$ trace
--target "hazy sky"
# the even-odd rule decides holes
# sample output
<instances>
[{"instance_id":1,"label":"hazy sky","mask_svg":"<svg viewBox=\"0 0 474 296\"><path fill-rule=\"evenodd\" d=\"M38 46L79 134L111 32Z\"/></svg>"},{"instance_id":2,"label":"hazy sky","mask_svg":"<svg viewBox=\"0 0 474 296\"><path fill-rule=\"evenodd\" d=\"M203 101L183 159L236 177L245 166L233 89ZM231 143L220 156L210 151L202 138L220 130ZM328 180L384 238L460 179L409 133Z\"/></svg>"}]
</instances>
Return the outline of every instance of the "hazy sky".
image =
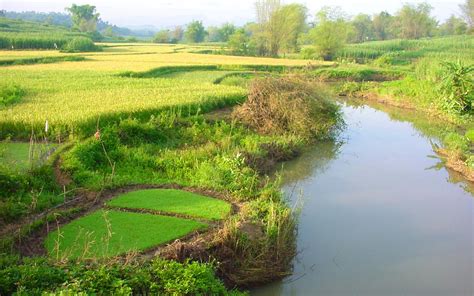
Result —
<instances>
[{"instance_id":1,"label":"hazy sky","mask_svg":"<svg viewBox=\"0 0 474 296\"><path fill-rule=\"evenodd\" d=\"M65 7L73 3L80 4L90 4L95 5L103 20L122 26L135 26L152 25L160 28L186 23L194 19L203 20L206 25L216 25L229 21L240 25L250 21L254 20L254 0L227 1L223 0L203 0L197 1L187 0L86 0L0 0L0 9L19 11L32 10L46 12L50 11L63 12ZM416 3L423 2L422 0L321 0L284 0L284 3L302 3L308 7L312 15L323 5L339 6L352 15L363 12L372 14L379 11L386 10L392 13L401 7L406 2ZM452 14L459 14L458 4L465 2L464 0L427 0L434 8L433 14L439 19L444 20Z\"/></svg>"}]
</instances>

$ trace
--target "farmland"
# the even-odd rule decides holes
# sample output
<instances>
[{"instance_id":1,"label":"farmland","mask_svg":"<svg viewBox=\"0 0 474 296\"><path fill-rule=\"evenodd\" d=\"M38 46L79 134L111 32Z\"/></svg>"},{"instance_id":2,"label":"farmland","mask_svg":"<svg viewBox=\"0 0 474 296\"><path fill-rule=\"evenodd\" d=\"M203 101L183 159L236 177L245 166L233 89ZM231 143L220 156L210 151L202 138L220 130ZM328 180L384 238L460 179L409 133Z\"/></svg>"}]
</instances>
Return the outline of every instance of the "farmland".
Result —
<instances>
[{"instance_id":1,"label":"farmland","mask_svg":"<svg viewBox=\"0 0 474 296\"><path fill-rule=\"evenodd\" d=\"M209 109L241 101L246 92L238 87L215 85L213 81L226 73L175 77L171 79L135 79L118 76L125 71L133 71L138 72L166 66L197 65L261 65L306 65L307 61L267 59L256 59L244 57L215 57L187 53L185 47L179 46L183 52L173 53L174 46L131 45L107 48L101 53L84 56L87 60L75 62L63 62L25 66L9 66L0 68L0 74L3 78L2 84L17 84L25 90L26 94L21 103L8 109L0 110L0 137L28 137L32 127L37 131L41 131L48 120L52 133L59 136L63 133L77 132L81 136L84 128L93 129L99 117L104 119L121 117L123 113L148 116L159 109L200 104L202 109ZM20 59L30 56L32 52L17 52L11 59ZM12 51L0 52L1 56L8 56Z\"/></svg>"},{"instance_id":2,"label":"farmland","mask_svg":"<svg viewBox=\"0 0 474 296\"><path fill-rule=\"evenodd\" d=\"M374 295L398 286L417 291L465 291L469 270L455 279L443 275L464 267L470 246L468 221L474 180L474 39L466 23L454 28L455 16L442 26L429 16L429 6L405 4L397 15L358 16L353 19L324 7L309 23L304 5L282 5L263 0L257 2L257 16L266 8L276 11L242 27L226 24L205 29L200 21L190 22L185 29L159 30L151 41L114 34L121 28L101 20L93 5L71 5L66 15L24 12L17 15L49 19L41 23L0 17L0 261L0 294L103 295L246 295L245 289L264 286L255 295L284 294L292 290L301 295L361 291ZM404 11L413 11L426 20L404 29ZM455 264L442 259L444 267L431 267L432 258L451 258L456 249ZM376 29L377 18L387 18L383 37ZM71 27L49 24L57 17L67 20ZM360 31L360 22L370 23L372 34ZM412 281L418 275L423 281Z\"/></svg>"},{"instance_id":3,"label":"farmland","mask_svg":"<svg viewBox=\"0 0 474 296\"><path fill-rule=\"evenodd\" d=\"M239 244L240 236L259 234L259 239L249 243L244 255L234 248L233 262L251 271L252 277L246 272L233 279L245 282L260 281L262 277L272 278L287 268L293 253L294 219L274 181L263 181L264 172L249 164L246 159L263 159L275 151L287 158L308 143L309 139L296 135L258 134L226 117L215 120L206 118L207 113L244 102L250 78L257 76L266 76L304 67L309 61L195 54L199 46L134 44L101 44L103 51L95 53L64 53L57 51L2 51L2 59L8 61L0 69L3 85L20 89L18 98L1 109L1 138L5 140L2 158L2 173L6 181L2 206L2 224L14 227L16 218L21 220L22 242L6 238L2 242L3 249L25 247L26 253L47 254L50 260L96 262L138 254L139 259L144 251L155 252L160 247L164 253L174 251L174 239L185 238L191 243L204 235L211 245L202 250L210 257L226 258L218 244ZM46 150L51 156L33 164L28 161L28 154L16 152L16 146L39 150L45 140L56 145ZM174 190L132 191L120 196L120 189L136 186L160 186L168 184L204 193L198 195ZM53 206L57 208L31 225L26 218L42 213ZM318 131L320 138L331 137L332 125ZM232 214L227 200L245 209ZM29 240L39 236L41 243L31 250ZM272 260L272 271L258 267ZM289 255L276 260L272 259L276 252ZM106 206L108 215L105 219L102 211L93 209ZM82 57L76 60L64 61L59 57ZM6 168L14 156L17 160L12 167ZM232 273L238 268L230 265L227 272ZM43 56L57 59L44 63ZM274 247L276 238L282 242L278 248ZM256 261L246 261L253 256L261 258ZM238 234L242 226L248 233ZM332 64L320 61L321 67ZM18 62L30 59L30 63Z\"/></svg>"}]
</instances>

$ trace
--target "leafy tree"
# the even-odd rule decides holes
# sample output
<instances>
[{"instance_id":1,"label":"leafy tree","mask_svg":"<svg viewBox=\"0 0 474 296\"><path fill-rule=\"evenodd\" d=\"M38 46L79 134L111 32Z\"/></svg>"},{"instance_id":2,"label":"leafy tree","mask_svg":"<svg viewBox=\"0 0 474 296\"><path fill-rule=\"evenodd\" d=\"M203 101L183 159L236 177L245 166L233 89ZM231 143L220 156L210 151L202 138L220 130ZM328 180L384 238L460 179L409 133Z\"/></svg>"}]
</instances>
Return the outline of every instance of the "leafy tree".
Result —
<instances>
[{"instance_id":1,"label":"leafy tree","mask_svg":"<svg viewBox=\"0 0 474 296\"><path fill-rule=\"evenodd\" d=\"M304 5L298 4L289 4L281 7L277 12L275 17L277 18L280 23L280 31L282 36L282 40L281 47L284 52L294 52L298 51L298 41L301 35L306 29L307 9Z\"/></svg>"},{"instance_id":2,"label":"leafy tree","mask_svg":"<svg viewBox=\"0 0 474 296\"><path fill-rule=\"evenodd\" d=\"M325 60L331 60L336 52L342 48L343 48L347 41L348 35L350 31L350 25L347 20L347 16L338 8L324 7L316 14L316 26L310 31L310 35L320 56Z\"/></svg>"},{"instance_id":3,"label":"leafy tree","mask_svg":"<svg viewBox=\"0 0 474 296\"><path fill-rule=\"evenodd\" d=\"M224 42L230 41L229 40L230 36L234 34L236 31L236 26L230 23L225 23L218 29L219 41Z\"/></svg>"},{"instance_id":4,"label":"leafy tree","mask_svg":"<svg viewBox=\"0 0 474 296\"><path fill-rule=\"evenodd\" d=\"M206 29L207 33L207 41L212 42L220 42L219 28L214 26L211 26Z\"/></svg>"},{"instance_id":5,"label":"leafy tree","mask_svg":"<svg viewBox=\"0 0 474 296\"><path fill-rule=\"evenodd\" d=\"M254 41L259 49L259 55L266 55L275 56L277 55L281 44L282 34L280 34L281 23L279 21L279 16L276 16L277 11L281 8L281 0L258 0L255 4L257 19L257 25L254 34Z\"/></svg>"},{"instance_id":6,"label":"leafy tree","mask_svg":"<svg viewBox=\"0 0 474 296\"><path fill-rule=\"evenodd\" d=\"M202 23L202 21L194 21L189 24L188 25L185 34L185 38L188 42L195 43L203 42L206 36L206 31Z\"/></svg>"},{"instance_id":7,"label":"leafy tree","mask_svg":"<svg viewBox=\"0 0 474 296\"><path fill-rule=\"evenodd\" d=\"M170 43L171 40L170 35L170 31L168 30L161 30L157 32L154 37L153 40L154 43Z\"/></svg>"},{"instance_id":8,"label":"leafy tree","mask_svg":"<svg viewBox=\"0 0 474 296\"><path fill-rule=\"evenodd\" d=\"M392 37L392 26L394 22L394 17L387 12L383 12L376 14L373 18L373 26L375 38L377 40L384 40L391 39Z\"/></svg>"},{"instance_id":9,"label":"leafy tree","mask_svg":"<svg viewBox=\"0 0 474 296\"><path fill-rule=\"evenodd\" d=\"M80 5L72 4L72 6L65 9L71 13L73 24L73 28L82 32L95 32L97 27L97 23L99 18L99 13L96 12L96 7L91 5Z\"/></svg>"},{"instance_id":10,"label":"leafy tree","mask_svg":"<svg viewBox=\"0 0 474 296\"><path fill-rule=\"evenodd\" d=\"M182 27L180 26L176 26L170 33L171 43L178 43L183 40L184 35L184 31Z\"/></svg>"},{"instance_id":11,"label":"leafy tree","mask_svg":"<svg viewBox=\"0 0 474 296\"><path fill-rule=\"evenodd\" d=\"M244 29L239 29L236 31L229 37L228 46L234 54L243 55L252 55L254 50L253 50L250 37Z\"/></svg>"},{"instance_id":12,"label":"leafy tree","mask_svg":"<svg viewBox=\"0 0 474 296\"><path fill-rule=\"evenodd\" d=\"M359 43L367 41L370 41L375 39L375 33L374 24L372 20L371 16L370 16L366 14L358 14L352 21L352 25L354 29L353 31L353 35L351 39L354 42Z\"/></svg>"},{"instance_id":13,"label":"leafy tree","mask_svg":"<svg viewBox=\"0 0 474 296\"><path fill-rule=\"evenodd\" d=\"M399 37L407 39L418 39L424 37L432 36L434 31L437 26L437 21L431 16L432 6L426 3L421 3L417 5L409 4L405 4L397 14L397 22L396 24L399 29Z\"/></svg>"},{"instance_id":14,"label":"leafy tree","mask_svg":"<svg viewBox=\"0 0 474 296\"><path fill-rule=\"evenodd\" d=\"M453 15L445 22L445 23L441 25L439 29L441 35L461 35L466 33L468 29L468 27L464 20Z\"/></svg>"},{"instance_id":15,"label":"leafy tree","mask_svg":"<svg viewBox=\"0 0 474 296\"><path fill-rule=\"evenodd\" d=\"M281 5L280 1L276 0L260 0L256 2L257 21L256 29L254 35L253 41L257 46L261 55L277 56L280 51L289 52L296 51L298 46L298 38L304 30L306 26L306 22L307 10L305 6L299 4Z\"/></svg>"},{"instance_id":16,"label":"leafy tree","mask_svg":"<svg viewBox=\"0 0 474 296\"><path fill-rule=\"evenodd\" d=\"M470 29L473 30L474 28L474 0L466 0L466 2L465 4L461 4L460 7L461 10L464 18Z\"/></svg>"}]
</instances>

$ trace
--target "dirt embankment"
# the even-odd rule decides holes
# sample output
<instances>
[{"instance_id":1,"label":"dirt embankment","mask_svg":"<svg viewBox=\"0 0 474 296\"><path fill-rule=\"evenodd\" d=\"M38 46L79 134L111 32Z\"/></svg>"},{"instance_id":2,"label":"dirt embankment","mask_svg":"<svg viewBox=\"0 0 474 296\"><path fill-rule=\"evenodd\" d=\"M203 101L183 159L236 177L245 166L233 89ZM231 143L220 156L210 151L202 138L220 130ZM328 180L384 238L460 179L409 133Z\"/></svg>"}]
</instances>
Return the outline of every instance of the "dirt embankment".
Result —
<instances>
[{"instance_id":1,"label":"dirt embankment","mask_svg":"<svg viewBox=\"0 0 474 296\"><path fill-rule=\"evenodd\" d=\"M452 152L448 150L438 148L440 149L436 149L436 153L442 157L445 161L445 166L450 169L458 173L465 179L471 182L474 182L474 170L469 167L466 163L461 154L459 153Z\"/></svg>"}]
</instances>

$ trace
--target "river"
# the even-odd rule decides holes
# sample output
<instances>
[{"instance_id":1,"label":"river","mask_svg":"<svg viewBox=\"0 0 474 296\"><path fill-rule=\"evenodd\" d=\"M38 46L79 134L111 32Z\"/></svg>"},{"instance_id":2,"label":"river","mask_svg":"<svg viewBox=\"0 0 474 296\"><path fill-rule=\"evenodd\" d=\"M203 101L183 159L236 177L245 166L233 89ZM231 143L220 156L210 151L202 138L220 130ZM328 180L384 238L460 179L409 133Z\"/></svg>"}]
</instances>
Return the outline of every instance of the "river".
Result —
<instances>
[{"instance_id":1,"label":"river","mask_svg":"<svg viewBox=\"0 0 474 296\"><path fill-rule=\"evenodd\" d=\"M293 203L302 194L303 200L297 240L299 255L295 258L293 275L281 281L254 290L251 294L256 296L285 295L416 295L445 296L474 295L474 199L470 192L474 191L472 185L463 183L457 174L446 170L433 151L432 144L437 142L436 134L446 125L418 119L424 116L405 110L389 109L384 111L368 106L343 103L342 109L347 126L341 135L341 145L333 142L320 143L294 161L285 164L283 172L284 188Z\"/></svg>"}]
</instances>

